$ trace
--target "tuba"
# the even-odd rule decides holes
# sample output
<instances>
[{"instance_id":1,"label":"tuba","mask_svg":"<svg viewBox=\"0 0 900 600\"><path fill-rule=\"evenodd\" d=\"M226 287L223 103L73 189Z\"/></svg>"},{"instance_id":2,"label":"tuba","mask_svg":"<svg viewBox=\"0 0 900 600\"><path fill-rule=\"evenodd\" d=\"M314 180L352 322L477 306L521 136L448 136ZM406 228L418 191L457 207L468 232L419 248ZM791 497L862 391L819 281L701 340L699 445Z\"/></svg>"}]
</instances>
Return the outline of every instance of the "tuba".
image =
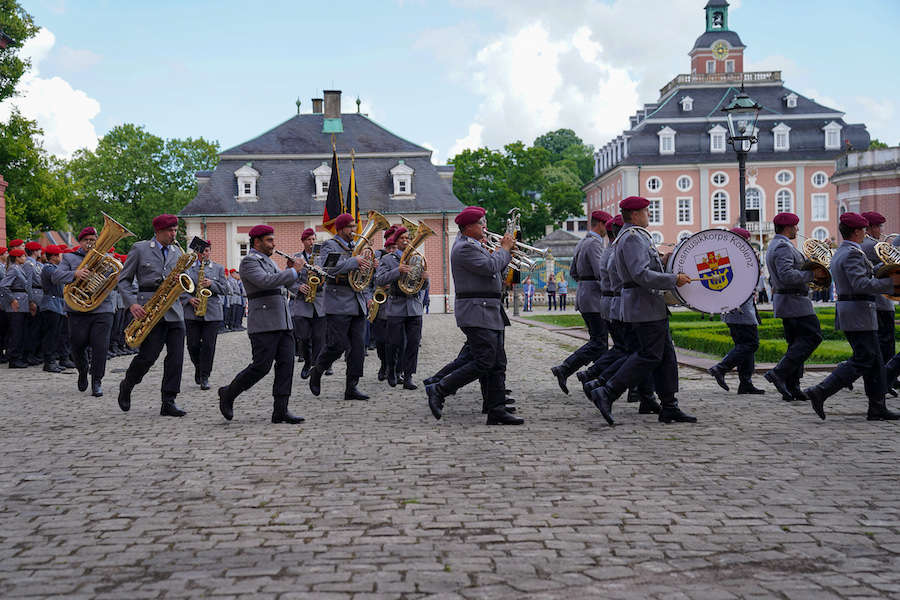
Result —
<instances>
[{"instance_id":1,"label":"tuba","mask_svg":"<svg viewBox=\"0 0 900 600\"><path fill-rule=\"evenodd\" d=\"M348 282L353 291L360 292L366 289L370 284L375 270L374 259L374 251L372 247L372 241L375 233L388 228L390 224L383 215L373 210L368 213L369 218L365 228L361 234L352 234L357 238L357 242L351 253L351 257L365 257L369 259L370 265L368 269L356 269L348 273Z\"/></svg>"},{"instance_id":2,"label":"tuba","mask_svg":"<svg viewBox=\"0 0 900 600\"><path fill-rule=\"evenodd\" d=\"M436 233L421 220L418 225L413 227L414 234L410 233L411 238L403 252L400 259L400 264L408 264L411 268L411 272L402 275L397 282L399 289L408 296L416 295L423 288L425 281L424 273L427 269L426 258L417 252L422 245L426 238Z\"/></svg>"},{"instance_id":3,"label":"tuba","mask_svg":"<svg viewBox=\"0 0 900 600\"><path fill-rule=\"evenodd\" d=\"M134 234L105 213L101 213L104 218L104 225L96 242L89 249L77 269L88 269L90 274L84 279L74 281L64 286L64 298L66 303L73 311L88 312L98 307L117 284L119 274L124 266L116 259L107 255L104 250L112 247L119 241Z\"/></svg>"},{"instance_id":4,"label":"tuba","mask_svg":"<svg viewBox=\"0 0 900 600\"><path fill-rule=\"evenodd\" d=\"M803 265L802 270L809 270L820 268L824 271L824 275L819 276L808 284L811 290L816 291L821 291L827 289L831 284L832 279L829 269L832 256L832 251L826 243L816 239L808 238L802 243L802 252L808 261Z\"/></svg>"},{"instance_id":5,"label":"tuba","mask_svg":"<svg viewBox=\"0 0 900 600\"><path fill-rule=\"evenodd\" d=\"M875 244L874 250L881 263L876 270L875 275L878 278L892 277L900 271L900 249L888 242L879 242ZM894 287L894 293L884 295L889 299L895 301L900 301L900 287L896 281Z\"/></svg>"}]
</instances>

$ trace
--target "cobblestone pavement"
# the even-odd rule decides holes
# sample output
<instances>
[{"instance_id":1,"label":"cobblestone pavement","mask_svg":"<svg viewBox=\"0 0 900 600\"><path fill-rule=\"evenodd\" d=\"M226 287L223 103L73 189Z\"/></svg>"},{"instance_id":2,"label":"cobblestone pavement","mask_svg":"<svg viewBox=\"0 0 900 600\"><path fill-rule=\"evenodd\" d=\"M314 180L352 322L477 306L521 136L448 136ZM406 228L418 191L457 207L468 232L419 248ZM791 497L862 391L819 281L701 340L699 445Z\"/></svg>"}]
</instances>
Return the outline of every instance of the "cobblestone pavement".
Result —
<instances>
[{"instance_id":1,"label":"cobblestone pavement","mask_svg":"<svg viewBox=\"0 0 900 600\"><path fill-rule=\"evenodd\" d=\"M269 424L271 377L236 402L234 422L225 423L218 411L214 388L249 360L249 344L243 332L220 337L213 392L199 392L187 367L179 403L191 412L183 420L158 417L160 366L136 389L130 414L120 413L113 395L129 357L111 360L104 399L75 392L75 376L0 369L3 420L0 464L0 597L118 598L229 597L280 598L585 598L900 598L900 537L897 424L867 422L860 386L828 403L828 421L820 422L808 405L782 403L774 393L752 398L724 393L702 374L682 371L681 405L701 418L698 425L662 425L623 402L615 404L618 426L611 429L579 392L564 397L547 371L569 351L572 339L518 323L508 330L509 380L527 423L522 427L486 427L474 386L450 399L442 422L430 417L422 391L393 390L373 380L377 362L372 354L362 388L375 396L367 403L341 401L343 364L325 381L322 397L312 399L297 370L291 408L308 419L302 427ZM462 341L450 315L426 317L421 378L454 356Z\"/></svg>"}]
</instances>

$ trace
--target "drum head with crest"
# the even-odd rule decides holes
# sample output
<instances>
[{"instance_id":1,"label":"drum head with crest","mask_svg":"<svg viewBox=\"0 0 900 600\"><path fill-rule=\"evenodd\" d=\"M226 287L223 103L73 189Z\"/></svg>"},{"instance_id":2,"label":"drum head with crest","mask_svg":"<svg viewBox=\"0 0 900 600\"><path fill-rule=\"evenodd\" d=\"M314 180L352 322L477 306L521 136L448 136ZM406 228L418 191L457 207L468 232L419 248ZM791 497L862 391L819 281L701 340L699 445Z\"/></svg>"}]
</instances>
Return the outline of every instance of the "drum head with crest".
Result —
<instances>
[{"instance_id":1,"label":"drum head with crest","mask_svg":"<svg viewBox=\"0 0 900 600\"><path fill-rule=\"evenodd\" d=\"M684 273L697 280L676 289L674 295L686 306L696 311L715 314L728 312L741 306L753 293L756 288L760 273L760 265L754 249L743 237L727 230L712 229L699 232L684 240L673 252L668 262L667 271L671 273Z\"/></svg>"}]
</instances>

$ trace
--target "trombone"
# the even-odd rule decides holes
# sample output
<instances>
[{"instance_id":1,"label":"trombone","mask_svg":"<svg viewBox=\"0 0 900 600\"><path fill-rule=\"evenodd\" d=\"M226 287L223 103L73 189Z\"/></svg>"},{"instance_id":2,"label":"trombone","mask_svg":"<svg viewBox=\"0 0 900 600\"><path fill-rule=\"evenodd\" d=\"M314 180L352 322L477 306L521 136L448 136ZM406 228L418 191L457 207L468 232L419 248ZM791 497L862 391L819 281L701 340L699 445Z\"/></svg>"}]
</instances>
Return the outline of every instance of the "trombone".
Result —
<instances>
[{"instance_id":1,"label":"trombone","mask_svg":"<svg viewBox=\"0 0 900 600\"><path fill-rule=\"evenodd\" d=\"M323 278L333 279L336 277L327 273L322 267L318 266L311 262L306 262L305 267L310 271ZM286 259L293 261L304 258L298 253L293 256L277 249L273 249L273 252L281 256Z\"/></svg>"},{"instance_id":2,"label":"trombone","mask_svg":"<svg viewBox=\"0 0 900 600\"><path fill-rule=\"evenodd\" d=\"M525 271L532 271L535 267L537 263L528 254L536 254L542 257L546 257L550 248L539 248L526 244L522 242L516 241L511 253L512 257L509 266L520 272ZM500 241L503 237L502 235L488 231L484 241L489 251L493 252L500 247Z\"/></svg>"}]
</instances>

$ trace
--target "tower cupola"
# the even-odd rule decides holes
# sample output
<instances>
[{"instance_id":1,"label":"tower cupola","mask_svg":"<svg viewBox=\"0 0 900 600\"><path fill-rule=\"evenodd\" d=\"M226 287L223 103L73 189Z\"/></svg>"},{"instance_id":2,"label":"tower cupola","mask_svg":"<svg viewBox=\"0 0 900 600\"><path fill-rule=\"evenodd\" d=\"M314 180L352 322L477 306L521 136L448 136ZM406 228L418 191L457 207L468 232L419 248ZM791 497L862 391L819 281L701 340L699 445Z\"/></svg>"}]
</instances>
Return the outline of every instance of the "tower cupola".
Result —
<instances>
[{"instance_id":1,"label":"tower cupola","mask_svg":"<svg viewBox=\"0 0 900 600\"><path fill-rule=\"evenodd\" d=\"M705 18L705 31L696 41L694 46L690 53L692 74L718 74L743 72L743 53L744 47L737 33L728 28L728 12L729 4L727 0L709 0L704 8Z\"/></svg>"}]
</instances>

